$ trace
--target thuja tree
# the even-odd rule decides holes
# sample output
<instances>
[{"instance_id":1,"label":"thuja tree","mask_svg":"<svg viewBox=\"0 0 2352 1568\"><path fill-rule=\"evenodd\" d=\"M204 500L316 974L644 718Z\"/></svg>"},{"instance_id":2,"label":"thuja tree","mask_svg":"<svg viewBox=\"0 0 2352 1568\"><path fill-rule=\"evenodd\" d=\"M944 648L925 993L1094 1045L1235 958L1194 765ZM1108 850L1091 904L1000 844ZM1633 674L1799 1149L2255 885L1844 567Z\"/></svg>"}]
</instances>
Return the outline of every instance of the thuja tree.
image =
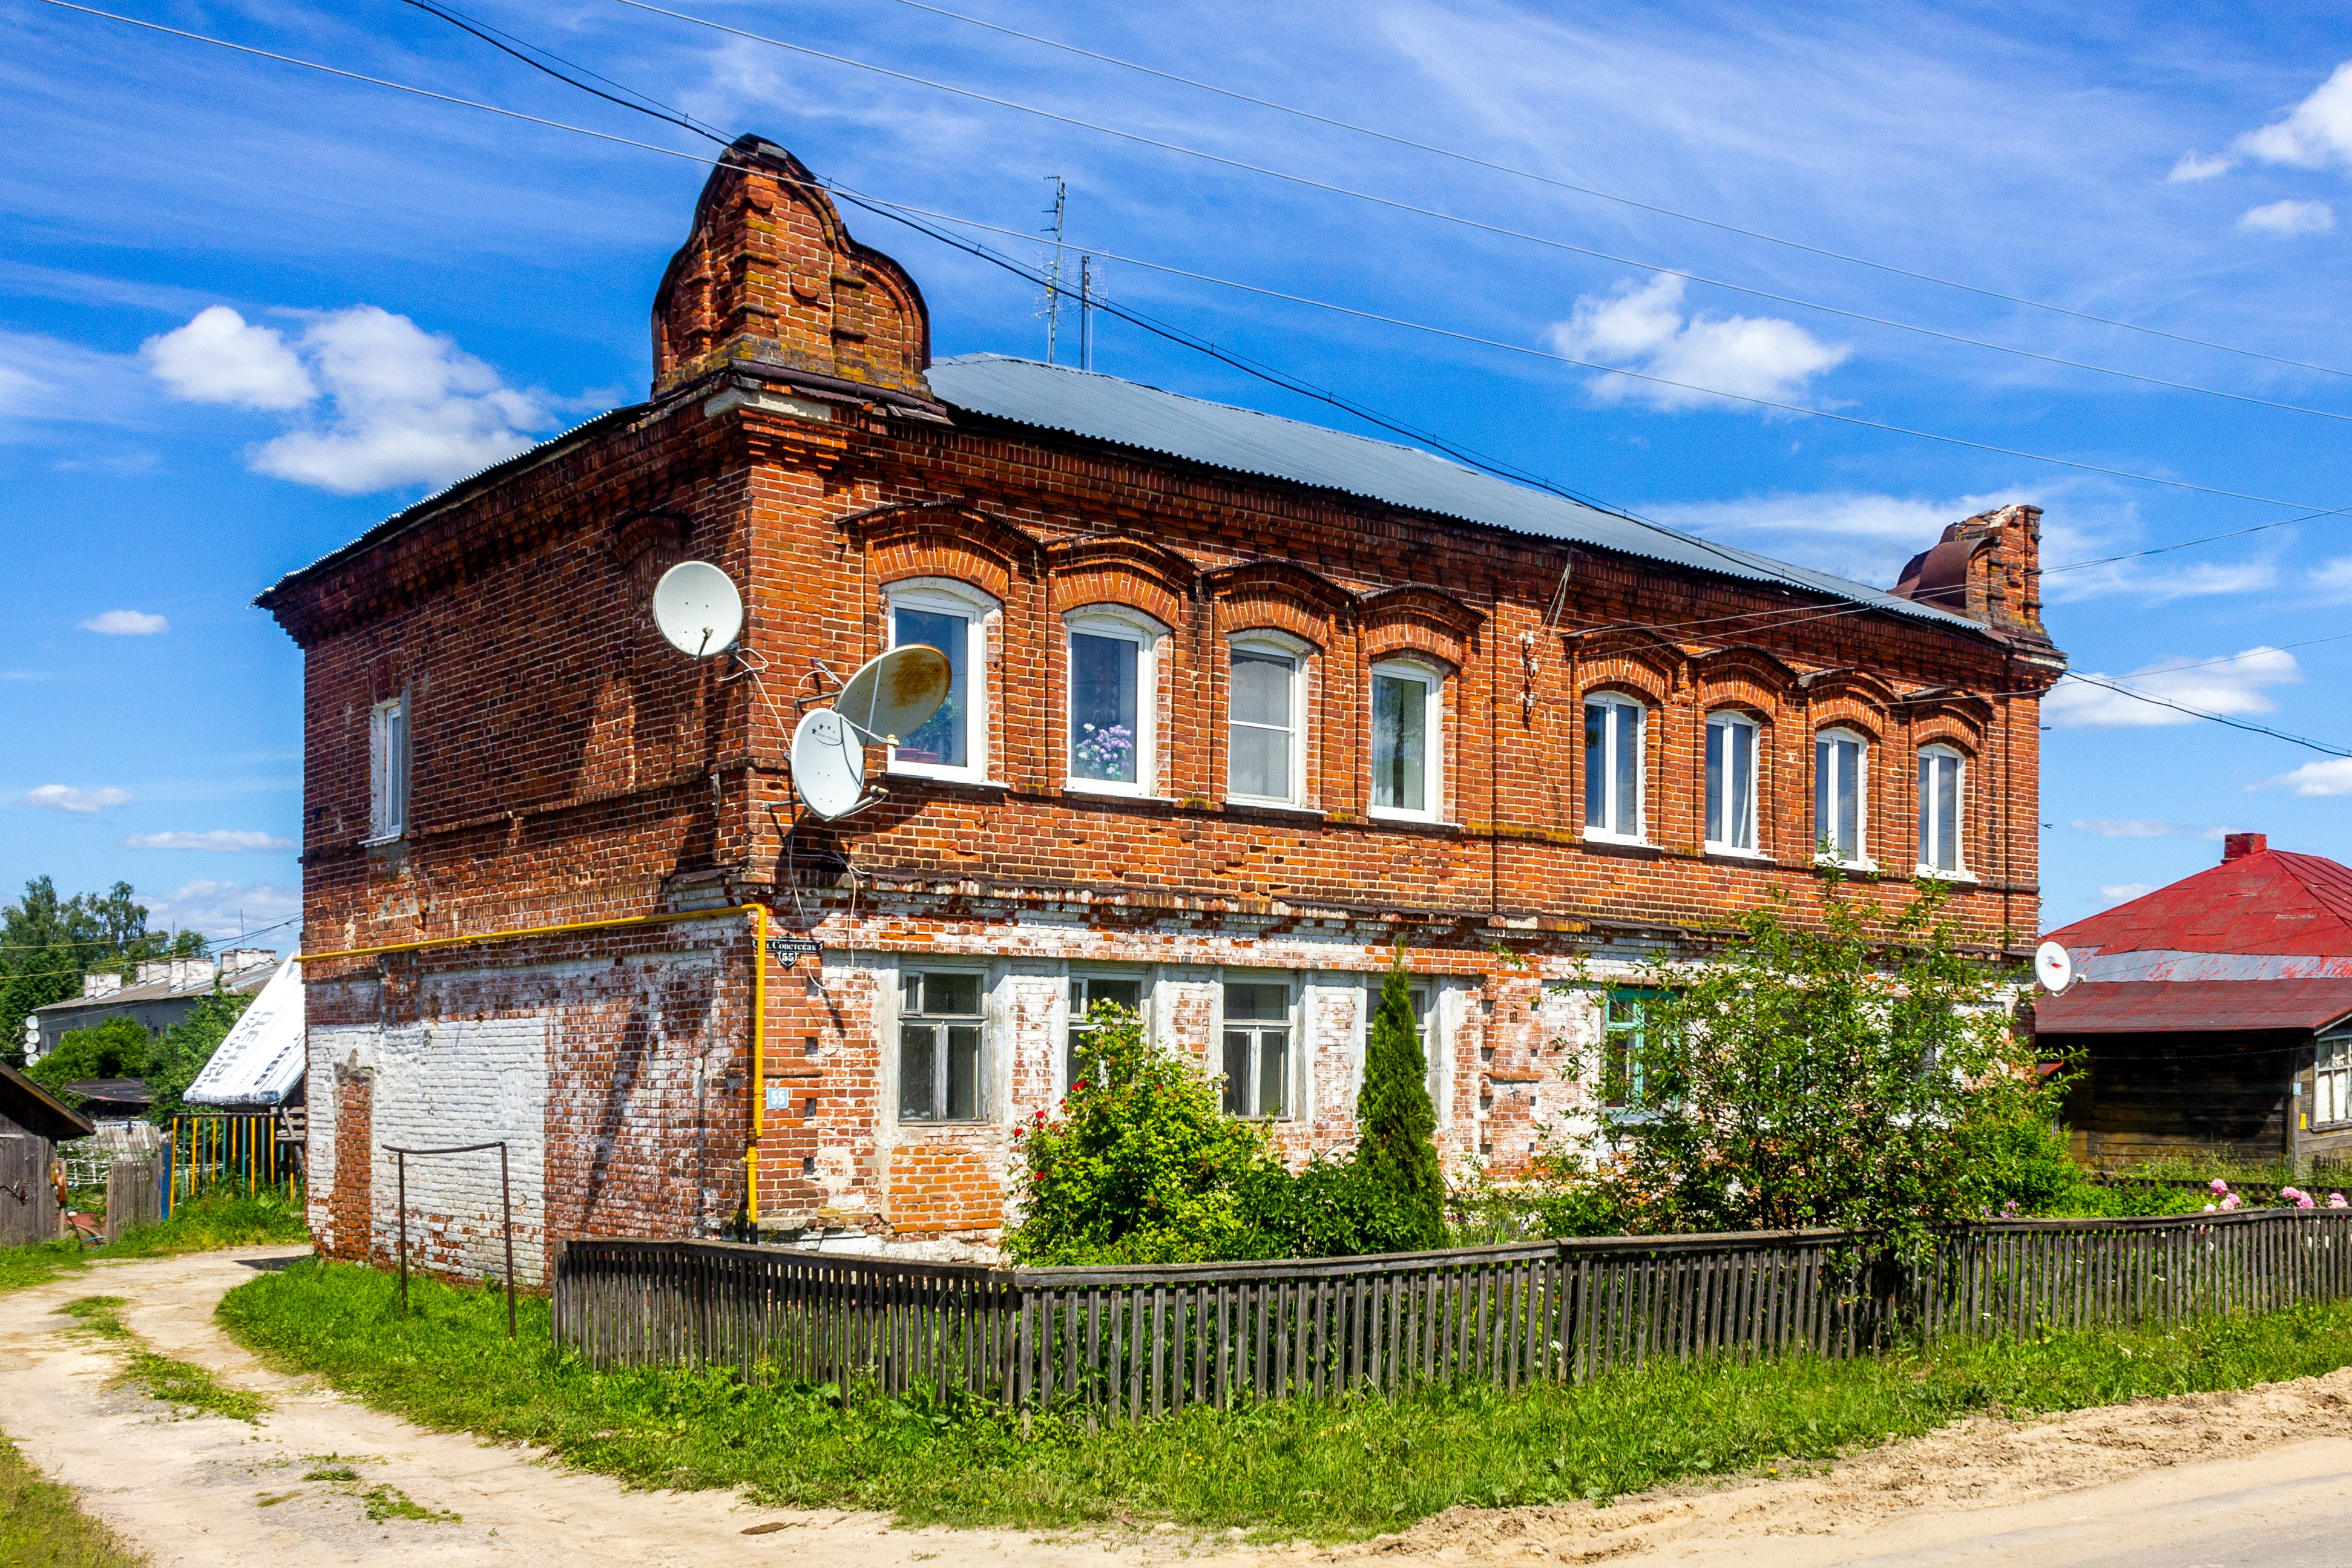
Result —
<instances>
[{"instance_id":1,"label":"thuja tree","mask_svg":"<svg viewBox=\"0 0 2352 1568\"><path fill-rule=\"evenodd\" d=\"M1360 1142L1352 1158L1357 1178L1392 1198L1396 1242L1404 1249L1444 1246L1445 1239L1445 1186L1433 1141L1437 1117L1427 1087L1427 1063L1418 1034L1406 971L1400 966L1390 970L1370 1030L1363 1081L1356 1108Z\"/></svg>"},{"instance_id":2,"label":"thuja tree","mask_svg":"<svg viewBox=\"0 0 2352 1568\"><path fill-rule=\"evenodd\" d=\"M1981 1216L2007 1197L2009 1150L2048 1138L2063 1082L2039 1069L2032 1045L2011 1027L2009 972L1964 950L1936 885L1893 913L1832 882L1818 925L1799 925L1777 902L1738 921L1724 949L1699 963L1659 958L1642 979L1639 1009L1612 1008L1612 1027L1578 1064L1587 1082L1606 1083L1601 1179L1642 1228L1692 1231L1835 1227L1874 1232L1901 1251L1918 1247L1936 1224Z\"/></svg>"}]
</instances>

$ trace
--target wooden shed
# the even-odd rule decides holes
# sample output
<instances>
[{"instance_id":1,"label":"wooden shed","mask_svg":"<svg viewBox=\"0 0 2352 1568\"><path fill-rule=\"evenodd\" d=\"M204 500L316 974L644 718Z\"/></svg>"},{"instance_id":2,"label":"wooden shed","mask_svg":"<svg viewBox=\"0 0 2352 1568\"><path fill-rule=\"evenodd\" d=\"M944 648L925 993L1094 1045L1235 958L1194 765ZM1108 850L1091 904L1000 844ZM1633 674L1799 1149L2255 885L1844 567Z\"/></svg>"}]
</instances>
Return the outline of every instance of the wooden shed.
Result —
<instances>
[{"instance_id":1,"label":"wooden shed","mask_svg":"<svg viewBox=\"0 0 2352 1568\"><path fill-rule=\"evenodd\" d=\"M50 1175L56 1144L92 1134L95 1124L16 1069L0 1064L0 1247L55 1239L58 1230L58 1213Z\"/></svg>"},{"instance_id":2,"label":"wooden shed","mask_svg":"<svg viewBox=\"0 0 2352 1568\"><path fill-rule=\"evenodd\" d=\"M2035 1004L2035 1030L2048 1054L2078 1052L2088 1072L2067 1106L2078 1156L2105 1169L2155 1156L2206 1155L2296 1161L2352 1156L2352 870L2324 857L2269 850L2263 834L2230 834L2222 863L2051 935L2069 950L2077 978L2067 990Z\"/></svg>"}]
</instances>

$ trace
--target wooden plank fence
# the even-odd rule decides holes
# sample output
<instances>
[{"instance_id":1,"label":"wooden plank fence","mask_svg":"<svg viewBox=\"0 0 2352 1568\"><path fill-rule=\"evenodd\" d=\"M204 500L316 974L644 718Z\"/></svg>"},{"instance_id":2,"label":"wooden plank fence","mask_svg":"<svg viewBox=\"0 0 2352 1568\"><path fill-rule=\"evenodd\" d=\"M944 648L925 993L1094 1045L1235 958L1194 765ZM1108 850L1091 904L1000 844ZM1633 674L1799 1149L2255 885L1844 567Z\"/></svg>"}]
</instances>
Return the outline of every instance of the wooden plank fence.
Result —
<instances>
[{"instance_id":1,"label":"wooden plank fence","mask_svg":"<svg viewBox=\"0 0 2352 1568\"><path fill-rule=\"evenodd\" d=\"M163 1193L165 1161L159 1152L141 1158L117 1160L109 1166L106 1178L107 1196L104 1231L106 1241L112 1242L132 1228L159 1223L164 1216Z\"/></svg>"},{"instance_id":2,"label":"wooden plank fence","mask_svg":"<svg viewBox=\"0 0 2352 1568\"><path fill-rule=\"evenodd\" d=\"M1169 1267L998 1269L707 1242L576 1239L559 1245L552 1291L556 1342L601 1364L717 1364L809 1382L868 1382L880 1393L956 1389L1027 1407L1074 1407L1109 1420L1135 1420L1198 1406L1396 1389L1412 1383L1579 1381L1654 1358L1869 1354L1898 1334L1991 1336L2158 1322L2352 1298L2352 1211L2258 1211L2135 1219L1991 1221L1947 1233L1921 1264L1896 1269L1851 1233L1829 1230L1577 1239L1389 1256Z\"/></svg>"}]
</instances>

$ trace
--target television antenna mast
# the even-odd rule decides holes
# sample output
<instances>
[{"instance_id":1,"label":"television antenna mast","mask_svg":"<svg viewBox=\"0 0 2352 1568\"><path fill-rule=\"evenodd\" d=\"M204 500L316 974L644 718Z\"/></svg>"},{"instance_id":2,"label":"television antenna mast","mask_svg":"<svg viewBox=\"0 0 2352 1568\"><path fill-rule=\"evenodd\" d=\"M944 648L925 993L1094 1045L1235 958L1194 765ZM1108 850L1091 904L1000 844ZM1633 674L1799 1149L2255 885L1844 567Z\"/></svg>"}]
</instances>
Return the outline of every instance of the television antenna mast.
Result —
<instances>
[{"instance_id":1,"label":"television antenna mast","mask_svg":"<svg viewBox=\"0 0 2352 1568\"><path fill-rule=\"evenodd\" d=\"M1056 363L1058 315L1063 292L1064 237L1066 209L1066 181L1057 174L1045 177L1056 187L1052 207L1045 210L1050 214L1053 246L1050 259L1044 270L1046 276L1046 297L1044 312L1046 324L1046 356L1048 363Z\"/></svg>"}]
</instances>

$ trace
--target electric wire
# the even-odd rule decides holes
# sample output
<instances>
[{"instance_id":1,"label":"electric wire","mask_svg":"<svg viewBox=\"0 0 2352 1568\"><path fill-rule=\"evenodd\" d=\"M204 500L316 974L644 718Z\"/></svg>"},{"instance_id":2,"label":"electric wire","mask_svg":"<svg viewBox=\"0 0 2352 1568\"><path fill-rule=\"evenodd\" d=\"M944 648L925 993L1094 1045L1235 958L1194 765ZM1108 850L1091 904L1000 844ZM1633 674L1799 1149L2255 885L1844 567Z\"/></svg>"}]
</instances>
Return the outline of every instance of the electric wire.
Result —
<instances>
[{"instance_id":1,"label":"electric wire","mask_svg":"<svg viewBox=\"0 0 2352 1568\"><path fill-rule=\"evenodd\" d=\"M2332 419L2352 421L2351 413L2266 399L2077 361L1729 281L1675 267L1637 259L1321 180L1118 129L778 38L640 0L615 0L618 4L783 49L1088 131L1329 193L1568 253L1672 277L1776 303L2038 361L2208 396Z\"/></svg>"},{"instance_id":2,"label":"electric wire","mask_svg":"<svg viewBox=\"0 0 2352 1568\"><path fill-rule=\"evenodd\" d=\"M915 0L895 0L898 4L1222 97L1559 189L1826 258L2031 308L2189 345L2339 377L2352 377L2348 371L2105 317L1794 240L1526 170L1223 87Z\"/></svg>"},{"instance_id":3,"label":"electric wire","mask_svg":"<svg viewBox=\"0 0 2352 1568\"><path fill-rule=\"evenodd\" d=\"M455 11L443 8L425 0L403 0L403 3L446 22L555 79L624 108L653 115L726 146L731 140L694 123L691 118L641 93L634 96L646 99L645 104L620 98L556 70L524 50L500 41L500 37L514 39L515 44L525 44L517 37L476 22ZM538 51L586 75L596 76L593 72L544 50ZM597 78L617 88L623 85L598 75ZM661 112L646 108L646 103L656 104ZM527 48L539 49L537 45L524 45Z\"/></svg>"}]
</instances>

